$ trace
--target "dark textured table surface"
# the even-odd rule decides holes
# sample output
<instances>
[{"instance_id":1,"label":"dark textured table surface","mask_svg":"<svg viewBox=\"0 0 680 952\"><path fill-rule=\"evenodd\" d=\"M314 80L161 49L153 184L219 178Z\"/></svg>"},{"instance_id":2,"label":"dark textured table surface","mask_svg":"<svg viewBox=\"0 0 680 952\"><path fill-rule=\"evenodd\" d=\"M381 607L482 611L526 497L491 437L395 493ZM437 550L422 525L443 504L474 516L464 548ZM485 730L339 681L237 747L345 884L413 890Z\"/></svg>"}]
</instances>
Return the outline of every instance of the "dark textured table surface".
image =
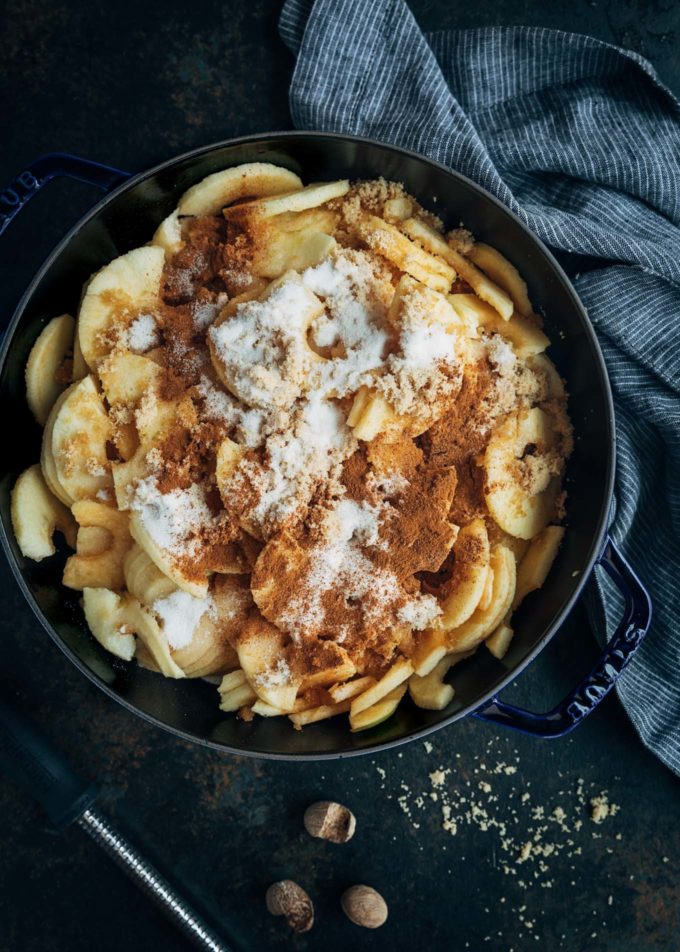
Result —
<instances>
[{"instance_id":1,"label":"dark textured table surface","mask_svg":"<svg viewBox=\"0 0 680 952\"><path fill-rule=\"evenodd\" d=\"M302 766L229 758L184 743L132 717L86 682L39 629L4 567L0 572L4 621L2 678L78 768L104 785L103 808L204 903L245 949L354 949L591 950L595 952L663 952L680 948L680 888L677 872L680 838L680 783L642 747L616 699L611 698L575 733L562 741L540 742L468 719L422 743L377 757ZM139 170L186 149L238 134L290 127L286 93L293 62L275 31L279 0L109 3L12 1L5 8L0 86L4 124L0 174L7 182L28 160L49 149L71 151L126 169ZM96 848L75 829L56 835L31 803L0 777L0 948L29 952L185 949L186 944ZM677 93L680 89L677 36L680 20L678 4L637 0L542 3L537 0L501 0L466 7L427 0L412 5L425 29L524 22L593 34L646 54ZM7 315L44 254L96 197L83 185L57 183L39 197L0 246L0 308ZM545 709L578 679L598 651L581 609L573 618L507 697ZM263 895L269 881L290 876L306 887L318 905L315 931L294 940L264 910ZM337 798L352 807L358 818L357 836L344 848L309 839L301 828L304 806L319 798ZM389 923L377 933L362 932L343 918L337 897L353 882L371 883L390 903ZM600 824L592 822L589 800L603 792L618 808Z\"/></svg>"}]
</instances>

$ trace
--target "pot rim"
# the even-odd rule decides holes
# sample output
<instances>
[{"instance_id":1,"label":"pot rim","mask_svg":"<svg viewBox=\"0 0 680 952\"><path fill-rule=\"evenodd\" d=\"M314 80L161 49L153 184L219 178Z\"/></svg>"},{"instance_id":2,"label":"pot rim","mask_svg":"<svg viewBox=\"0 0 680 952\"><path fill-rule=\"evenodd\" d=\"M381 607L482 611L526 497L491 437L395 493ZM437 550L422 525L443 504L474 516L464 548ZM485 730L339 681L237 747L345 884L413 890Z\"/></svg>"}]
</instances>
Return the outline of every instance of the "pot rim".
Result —
<instances>
[{"instance_id":1,"label":"pot rim","mask_svg":"<svg viewBox=\"0 0 680 952\"><path fill-rule=\"evenodd\" d=\"M606 425L609 432L607 457L605 498L587 557L570 595L555 616L544 634L517 666L501 675L496 683L473 703L433 724L413 730L401 737L360 748L316 753L286 753L238 748L170 725L154 715L144 711L120 695L82 661L52 626L34 599L13 552L4 522L0 519L0 540L15 579L34 614L53 641L75 666L96 686L131 713L183 740L225 753L254 759L299 762L334 760L379 753L426 737L481 709L529 666L555 635L579 598L604 545L614 485L616 458L616 442L612 393L604 357L586 310L564 270L542 240L530 230L518 216L494 195L465 175L415 151L368 137L340 133L299 130L286 130L248 135L223 140L182 153L131 176L109 192L84 213L57 244L37 270L19 301L6 330L0 348L0 378L4 374L6 359L17 327L38 283L80 230L121 195L147 179L188 159L194 159L221 149L283 139L316 139L363 143L416 159L466 183L472 190L482 195L519 226L546 260L580 316L598 365L607 411Z\"/></svg>"}]
</instances>

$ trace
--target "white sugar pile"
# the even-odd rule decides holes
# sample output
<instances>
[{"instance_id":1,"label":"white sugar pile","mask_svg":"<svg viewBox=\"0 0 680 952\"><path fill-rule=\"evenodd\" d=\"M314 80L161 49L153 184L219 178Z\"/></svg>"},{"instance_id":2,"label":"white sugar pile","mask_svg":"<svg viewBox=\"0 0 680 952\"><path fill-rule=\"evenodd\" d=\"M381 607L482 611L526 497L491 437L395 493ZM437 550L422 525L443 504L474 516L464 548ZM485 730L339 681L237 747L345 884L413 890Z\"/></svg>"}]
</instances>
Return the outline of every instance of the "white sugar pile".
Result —
<instances>
[{"instance_id":1,"label":"white sugar pile","mask_svg":"<svg viewBox=\"0 0 680 952\"><path fill-rule=\"evenodd\" d=\"M151 314L146 313L138 316L130 325L127 331L127 343L131 350L141 353L145 352L157 346L159 342L158 330L155 317Z\"/></svg>"},{"instance_id":2,"label":"white sugar pile","mask_svg":"<svg viewBox=\"0 0 680 952\"><path fill-rule=\"evenodd\" d=\"M153 610L161 619L163 630L171 649L182 649L192 642L196 628L207 611L212 610L212 602L210 598L202 599L196 598L184 591L178 590L164 598L156 600L152 606Z\"/></svg>"}]
</instances>

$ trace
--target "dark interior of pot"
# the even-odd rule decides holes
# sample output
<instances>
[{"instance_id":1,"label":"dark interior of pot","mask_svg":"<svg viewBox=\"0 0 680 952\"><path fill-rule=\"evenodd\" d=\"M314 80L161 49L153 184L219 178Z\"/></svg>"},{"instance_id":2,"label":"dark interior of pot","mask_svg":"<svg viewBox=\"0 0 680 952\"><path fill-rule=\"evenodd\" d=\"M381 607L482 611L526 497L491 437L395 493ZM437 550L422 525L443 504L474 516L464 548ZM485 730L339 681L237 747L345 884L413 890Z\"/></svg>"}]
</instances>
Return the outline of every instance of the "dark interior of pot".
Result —
<instances>
[{"instance_id":1,"label":"dark interior of pot","mask_svg":"<svg viewBox=\"0 0 680 952\"><path fill-rule=\"evenodd\" d=\"M613 427L604 368L586 318L565 278L542 248L503 207L468 182L421 158L367 141L304 134L275 136L207 149L170 163L109 199L80 223L37 280L10 343L0 386L0 412L8 430L10 451L0 486L0 509L10 557L40 618L80 667L115 697L164 726L204 742L246 753L290 757L346 755L398 742L469 712L522 668L556 630L590 570L601 540L609 500L613 454ZM392 718L369 731L351 734L346 716L295 731L288 720L256 718L250 724L219 712L216 687L203 681L173 681L116 660L103 651L87 631L76 594L60 585L64 553L38 564L23 558L14 543L9 513L11 488L19 471L39 459L41 433L26 407L23 370L32 342L48 319L65 311L76 312L83 281L112 258L148 241L159 222L174 208L181 193L210 172L252 160L276 162L297 171L306 182L342 177L371 178L379 176L403 182L425 207L436 210L450 228L462 223L480 239L495 246L516 265L527 281L534 305L544 314L546 332L553 342L549 353L568 384L569 406L577 438L568 471L568 529L559 557L543 589L529 596L516 616L516 634L508 653L500 662L483 648L451 672L456 694L447 711L422 711L405 698Z\"/></svg>"}]
</instances>

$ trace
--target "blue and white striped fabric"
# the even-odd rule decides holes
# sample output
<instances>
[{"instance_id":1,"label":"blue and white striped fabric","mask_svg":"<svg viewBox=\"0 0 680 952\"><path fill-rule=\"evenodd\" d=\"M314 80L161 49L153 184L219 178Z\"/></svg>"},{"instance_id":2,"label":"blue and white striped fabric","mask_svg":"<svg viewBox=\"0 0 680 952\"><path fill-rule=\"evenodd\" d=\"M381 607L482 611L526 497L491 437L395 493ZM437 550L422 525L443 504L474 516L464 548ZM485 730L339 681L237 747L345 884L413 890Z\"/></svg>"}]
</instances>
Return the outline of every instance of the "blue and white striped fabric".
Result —
<instances>
[{"instance_id":1,"label":"blue and white striped fabric","mask_svg":"<svg viewBox=\"0 0 680 952\"><path fill-rule=\"evenodd\" d=\"M411 148L464 173L495 194L552 248L598 257L602 263L574 281L601 340L615 396L619 446L613 535L650 588L656 612L651 632L619 688L621 699L645 743L672 769L680 773L680 395L680 106L642 57L588 37L535 28L496 28L423 34L402 0L287 0L280 19L281 36L298 57L289 97L294 124L301 128L361 134ZM597 580L597 600L611 628L617 620L616 598L602 579Z\"/></svg>"}]
</instances>

